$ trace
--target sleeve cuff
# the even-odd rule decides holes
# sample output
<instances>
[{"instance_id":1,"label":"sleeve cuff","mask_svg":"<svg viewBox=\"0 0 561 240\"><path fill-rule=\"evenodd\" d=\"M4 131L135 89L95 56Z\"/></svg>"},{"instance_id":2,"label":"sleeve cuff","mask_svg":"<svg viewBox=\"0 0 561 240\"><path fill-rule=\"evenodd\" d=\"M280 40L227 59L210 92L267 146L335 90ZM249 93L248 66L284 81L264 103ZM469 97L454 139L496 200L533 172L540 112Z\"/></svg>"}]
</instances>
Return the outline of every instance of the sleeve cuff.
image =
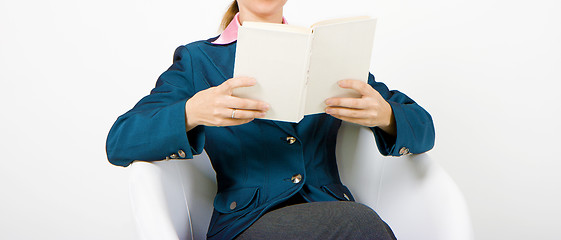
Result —
<instances>
[{"instance_id":1,"label":"sleeve cuff","mask_svg":"<svg viewBox=\"0 0 561 240\"><path fill-rule=\"evenodd\" d=\"M400 104L392 101L388 101L392 109L394 116L396 124L396 129L397 133L395 137L388 134L376 126L369 128L373 131L378 148L381 154L387 156L399 156L409 154L409 146L411 143L411 139L413 139L413 132L407 120L404 112Z\"/></svg>"},{"instance_id":2,"label":"sleeve cuff","mask_svg":"<svg viewBox=\"0 0 561 240\"><path fill-rule=\"evenodd\" d=\"M204 148L205 140L205 130L204 126L200 125L196 127L187 132L188 141L191 149L191 156L187 158L193 158L194 155L198 155L201 154Z\"/></svg>"},{"instance_id":3,"label":"sleeve cuff","mask_svg":"<svg viewBox=\"0 0 561 240\"><path fill-rule=\"evenodd\" d=\"M168 110L169 111L176 116L171 117L171 122L169 123L175 125L170 127L176 136L176 137L172 139L176 139L176 144L170 144L177 147L168 150L170 155L166 155L166 159L192 159L194 155L202 153L204 146L205 141L204 126L198 126L187 132L185 124L185 105L187 98L170 106Z\"/></svg>"}]
</instances>

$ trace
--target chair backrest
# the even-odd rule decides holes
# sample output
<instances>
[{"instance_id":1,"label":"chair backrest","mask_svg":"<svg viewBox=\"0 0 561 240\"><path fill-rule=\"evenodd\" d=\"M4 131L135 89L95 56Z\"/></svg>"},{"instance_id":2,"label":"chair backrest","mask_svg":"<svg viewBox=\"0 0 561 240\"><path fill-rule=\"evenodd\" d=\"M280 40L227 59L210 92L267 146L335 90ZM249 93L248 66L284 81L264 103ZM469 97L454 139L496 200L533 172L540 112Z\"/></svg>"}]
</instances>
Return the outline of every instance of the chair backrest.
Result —
<instances>
[{"instance_id":1,"label":"chair backrest","mask_svg":"<svg viewBox=\"0 0 561 240\"><path fill-rule=\"evenodd\" d=\"M350 188L357 201L372 207L392 228L398 239L465 240L473 240L473 232L466 204L460 191L453 181L435 161L431 160L428 154L412 155L400 157L384 157L378 152L372 132L368 129L352 124L343 123L338 135L336 152L342 181ZM136 161L132 164L130 174L130 190L131 202L139 234L142 239L205 239L212 210L212 204L216 189L215 175L207 156L205 152L192 160L174 160L151 162Z\"/></svg>"}]
</instances>

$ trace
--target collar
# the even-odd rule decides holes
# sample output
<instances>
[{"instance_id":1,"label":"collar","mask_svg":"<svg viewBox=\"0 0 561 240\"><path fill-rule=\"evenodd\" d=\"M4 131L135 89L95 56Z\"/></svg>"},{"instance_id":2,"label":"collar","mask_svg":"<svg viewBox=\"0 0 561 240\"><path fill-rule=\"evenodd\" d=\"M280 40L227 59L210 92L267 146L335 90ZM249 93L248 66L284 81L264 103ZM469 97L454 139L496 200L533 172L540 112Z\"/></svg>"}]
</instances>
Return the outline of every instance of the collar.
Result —
<instances>
[{"instance_id":1,"label":"collar","mask_svg":"<svg viewBox=\"0 0 561 240\"><path fill-rule=\"evenodd\" d=\"M238 30L241 25L239 19L239 11L234 17L233 19L219 37L211 43L218 45L222 45L229 44L233 42L237 41ZM287 24L287 20L283 17L282 22L283 20L283 24Z\"/></svg>"}]
</instances>

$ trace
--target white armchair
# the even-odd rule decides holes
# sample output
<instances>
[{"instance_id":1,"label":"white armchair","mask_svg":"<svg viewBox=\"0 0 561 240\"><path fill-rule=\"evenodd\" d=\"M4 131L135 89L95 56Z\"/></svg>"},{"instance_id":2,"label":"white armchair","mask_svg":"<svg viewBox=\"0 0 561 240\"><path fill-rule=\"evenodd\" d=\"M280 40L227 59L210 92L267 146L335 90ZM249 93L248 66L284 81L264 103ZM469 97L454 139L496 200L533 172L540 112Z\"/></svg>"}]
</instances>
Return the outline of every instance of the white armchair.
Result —
<instances>
[{"instance_id":1,"label":"white armchair","mask_svg":"<svg viewBox=\"0 0 561 240\"><path fill-rule=\"evenodd\" d=\"M463 196L453 181L436 162L430 159L429 154L410 155L396 158L382 156L377 150L372 132L368 129L351 124L343 123L337 139L337 154L339 169L343 183L348 186L357 201L372 207L391 227L398 239L403 240L415 239L440 240L473 240L473 232L467 208ZM216 189L215 175L207 155L203 153L192 160L172 160L152 162L134 161L130 168L130 194L134 217L139 235L143 240L192 239L205 239L212 211L212 204Z\"/></svg>"}]
</instances>

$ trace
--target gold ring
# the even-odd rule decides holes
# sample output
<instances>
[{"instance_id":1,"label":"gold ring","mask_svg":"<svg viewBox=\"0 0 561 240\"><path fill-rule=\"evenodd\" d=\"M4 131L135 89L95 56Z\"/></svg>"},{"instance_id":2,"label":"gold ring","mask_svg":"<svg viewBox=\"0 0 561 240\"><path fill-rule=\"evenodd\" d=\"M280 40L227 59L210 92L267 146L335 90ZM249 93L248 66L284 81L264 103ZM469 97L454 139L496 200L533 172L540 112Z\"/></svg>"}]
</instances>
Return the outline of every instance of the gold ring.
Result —
<instances>
[{"instance_id":1,"label":"gold ring","mask_svg":"<svg viewBox=\"0 0 561 240\"><path fill-rule=\"evenodd\" d=\"M231 117L233 120L235 117L235 113L237 109L233 109L233 111Z\"/></svg>"}]
</instances>

